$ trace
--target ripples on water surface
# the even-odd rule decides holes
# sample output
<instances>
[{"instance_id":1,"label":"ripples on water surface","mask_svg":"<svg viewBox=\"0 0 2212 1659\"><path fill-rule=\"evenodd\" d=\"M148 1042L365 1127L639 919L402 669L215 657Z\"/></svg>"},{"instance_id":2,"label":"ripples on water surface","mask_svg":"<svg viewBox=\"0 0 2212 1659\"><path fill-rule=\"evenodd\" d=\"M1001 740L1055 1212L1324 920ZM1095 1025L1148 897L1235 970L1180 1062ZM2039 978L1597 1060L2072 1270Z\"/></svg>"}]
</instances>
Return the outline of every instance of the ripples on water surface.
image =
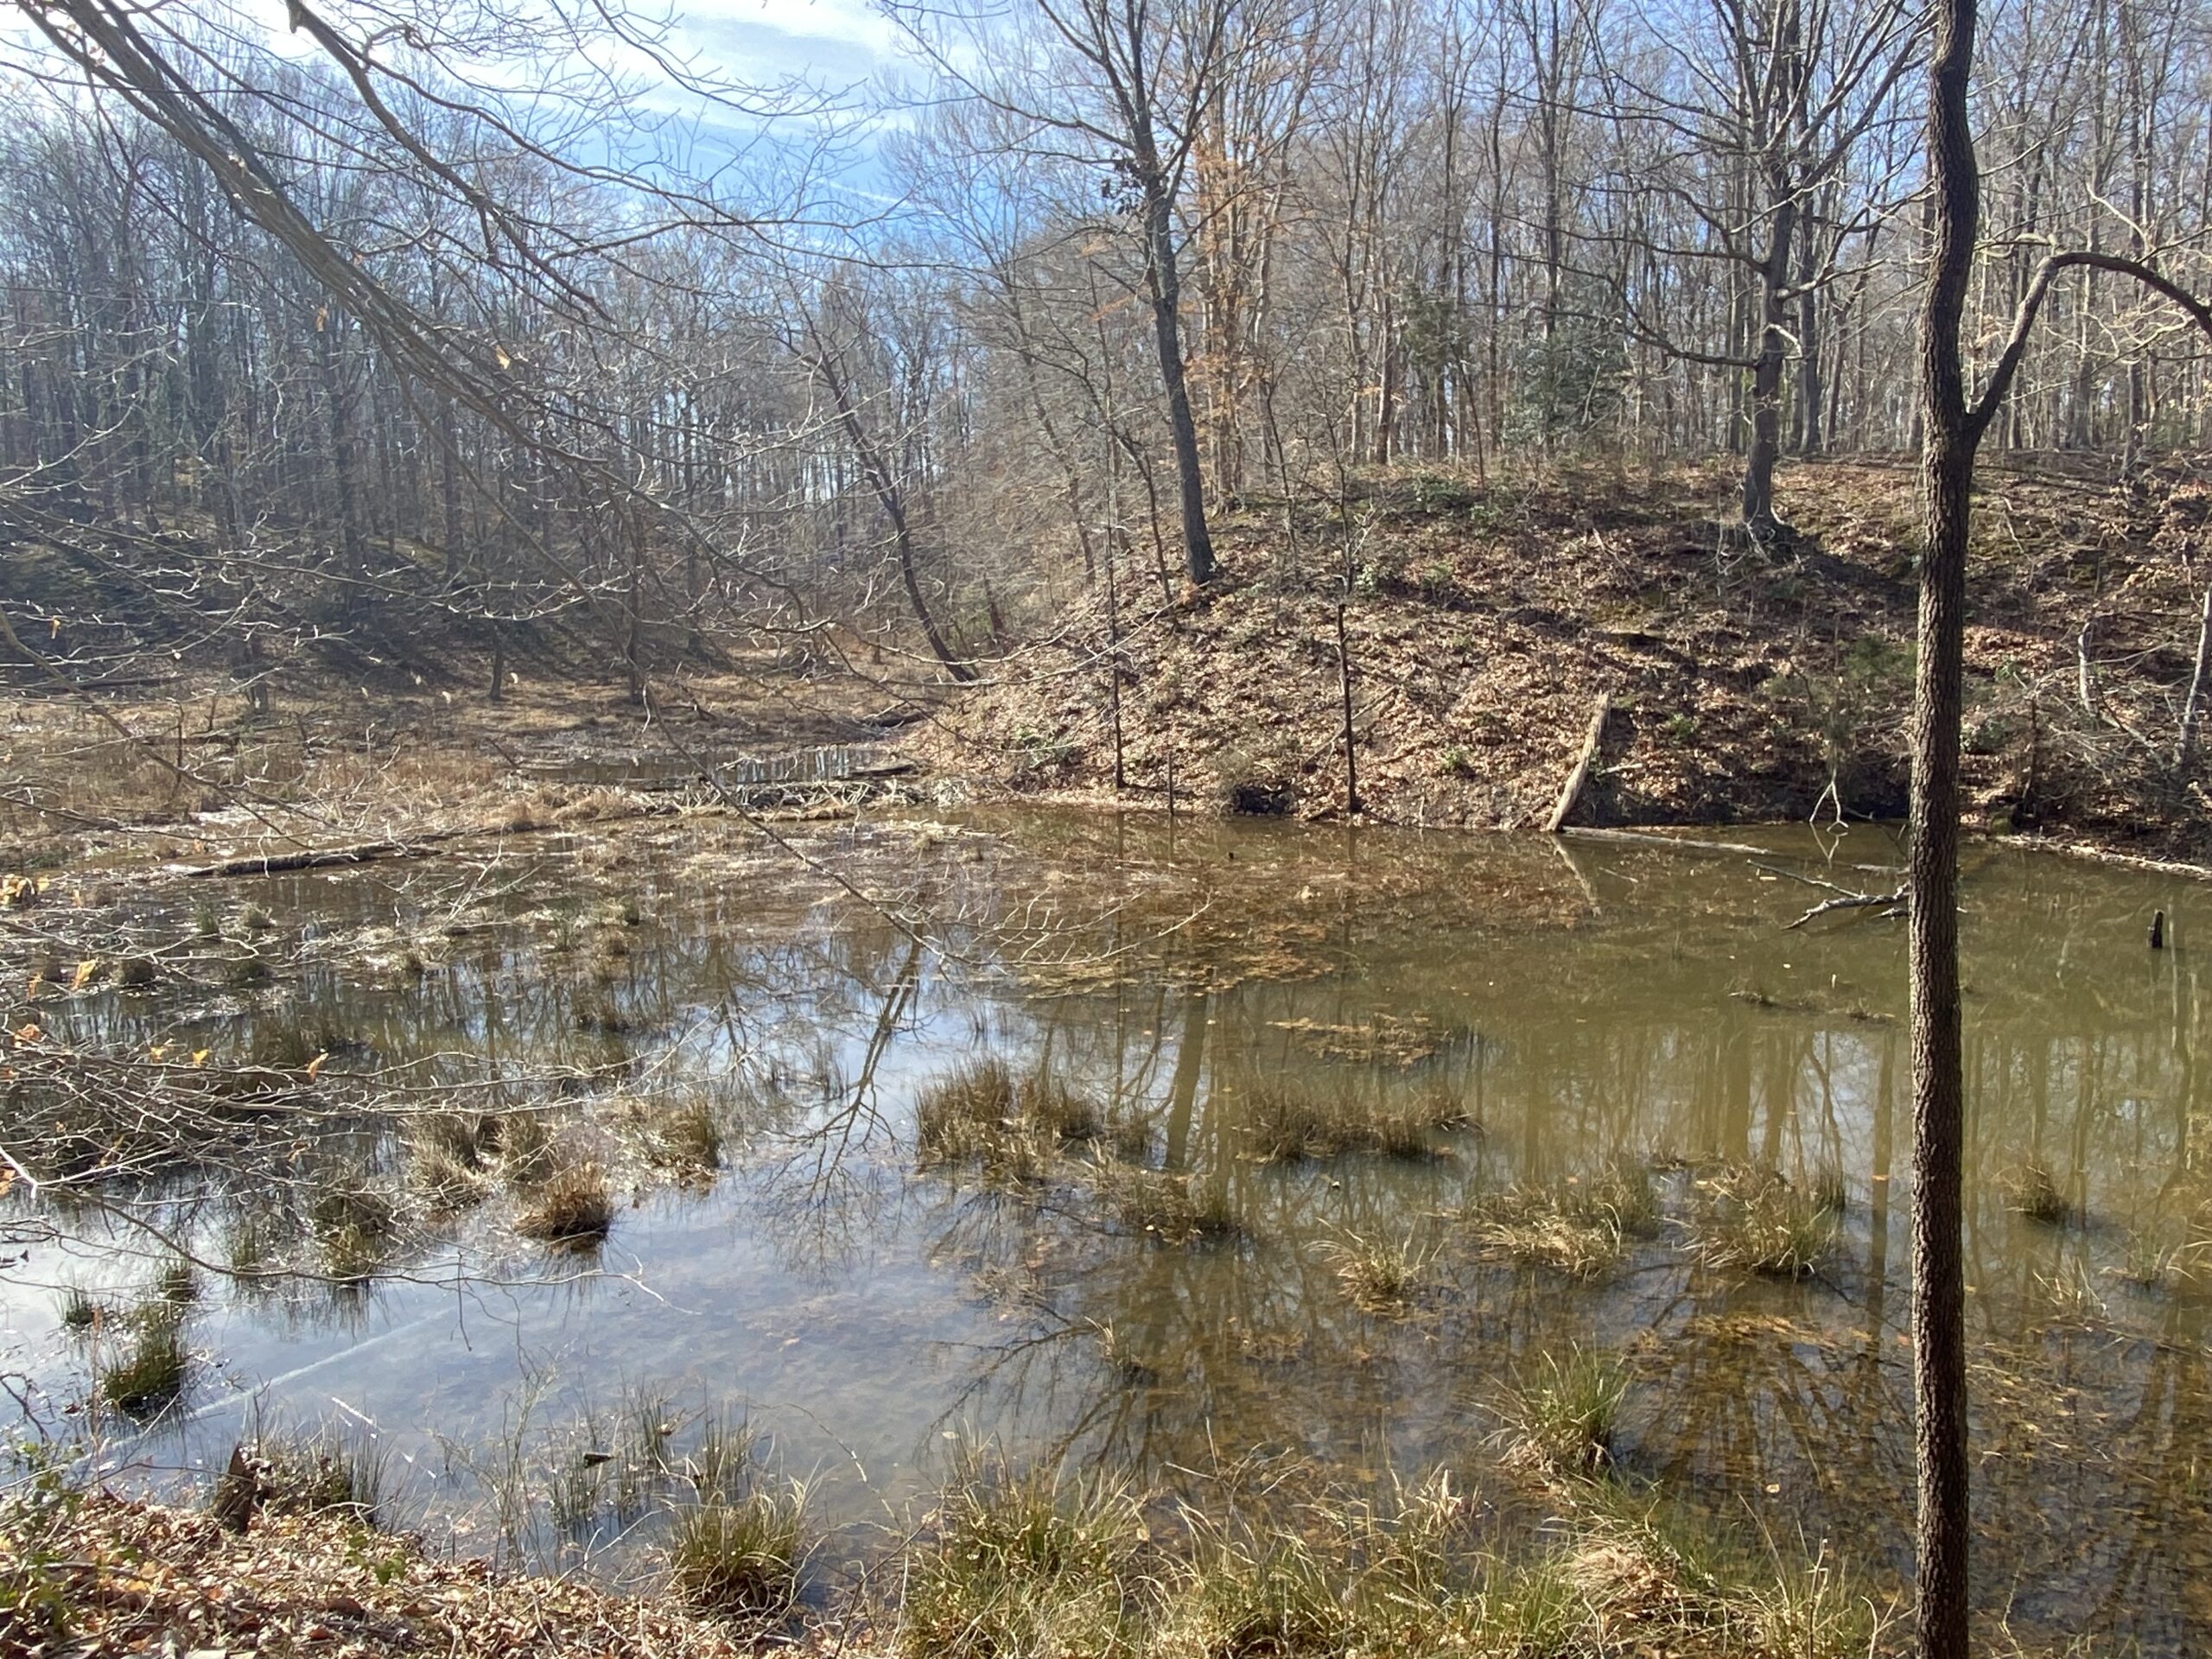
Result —
<instances>
[{"instance_id":1,"label":"ripples on water surface","mask_svg":"<svg viewBox=\"0 0 2212 1659\"><path fill-rule=\"evenodd\" d=\"M952 1435L991 1436L1017 1458L1104 1459L1170 1488L1229 1459L1296 1457L1354 1484L1450 1463L1484 1491L1503 1382L1533 1355L1595 1344L1631 1362L1617 1465L1738 1524L1834 1548L1878 1575L1909 1573L1912 1491L1906 1312L1908 1096L1901 925L1866 915L1783 925L1824 893L1739 857L1551 843L1034 813L830 830L807 845L858 885L928 915L930 944L709 822L587 849L586 880L557 841L524 842L494 870L399 865L147 899L146 932L189 931L191 903L264 906L287 965L272 986L200 998L89 993L49 1012L57 1037L247 1051L287 1033L354 1073L411 1059L573 1096L704 1100L730 1132L712 1185L641 1180L596 1258L519 1244L500 1195L421 1232L365 1286L203 1284L187 1338L201 1362L180 1409L139 1440L111 1422L105 1455L172 1469L222 1458L248 1416L376 1425L408 1510L490 1536L483 1466L509 1444L556 1461L650 1395L680 1440L703 1409L748 1414L852 1548L940 1480ZM2212 1222L2197 1154L2198 888L1993 849L1969 855L1965 927L1979 1592L2023 1630L2094 1629L2177 1651L2207 1645L2207 1279L2191 1272ZM926 1083L985 1053L1091 1096L1116 1132L1011 1184L960 1166L918 1171L913 1105ZM5 1369L36 1378L42 1409L85 1394L92 1355L61 1327L62 1287L142 1287L153 1270L87 1208L1 1281ZM1485 1250L1477 1217L1510 1188L1569 1194L1627 1160L1649 1167L1663 1221L1611 1268L1580 1281ZM1697 1265L1687 1227L1731 1165L1848 1188L1840 1239L1814 1275L1793 1281ZM1365 1116L1469 1120L1418 1137L1433 1154L1258 1159L1252 1120L1290 1094ZM1236 1217L1234 1242L1163 1245L1102 1198L1101 1158L1181 1173ZM212 1261L305 1199L277 1180L172 1176L162 1218ZM1427 1265L1401 1317L1364 1313L1344 1294L1332 1250L1353 1238L1405 1244ZM1893 841L1863 827L1831 849L1797 831L1763 836L1777 868L1885 888ZM620 1547L627 1504L593 1496L561 1528L531 1510L510 1541L554 1560ZM358 1177L402 1182L405 1138L370 1121L350 1138ZM2152 908L2168 909L2174 949L2145 948ZM2064 1221L2021 1212L2045 1176Z\"/></svg>"}]
</instances>

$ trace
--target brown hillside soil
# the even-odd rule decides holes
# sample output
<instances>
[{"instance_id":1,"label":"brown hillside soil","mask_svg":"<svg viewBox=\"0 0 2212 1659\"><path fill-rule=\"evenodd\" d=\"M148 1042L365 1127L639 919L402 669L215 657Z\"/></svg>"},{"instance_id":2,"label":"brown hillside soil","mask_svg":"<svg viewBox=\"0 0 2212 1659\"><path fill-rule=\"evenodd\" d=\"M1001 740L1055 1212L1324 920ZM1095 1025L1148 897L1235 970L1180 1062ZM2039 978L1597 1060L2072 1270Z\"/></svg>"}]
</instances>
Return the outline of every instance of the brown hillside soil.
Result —
<instances>
[{"instance_id":1,"label":"brown hillside soil","mask_svg":"<svg viewBox=\"0 0 2212 1659\"><path fill-rule=\"evenodd\" d=\"M1479 483L1467 474L1400 471L1365 480L1344 512L1246 509L1220 526L1228 575L1213 591L1166 603L1149 567L1129 556L1120 574L1122 750L1128 796L1160 801L1173 763L1179 804L1340 815L1345 786L1335 612L1351 543L1350 645L1360 797L1368 816L1406 823L1541 828L1582 745L1598 696L1612 699L1604 744L1573 822L1618 825L1898 815L1906 803L1905 724L1911 696L1919 478L1910 461L1794 464L1780 489L1799 539L1778 550L1732 550L1719 525L1735 479L1726 462L1656 473L1560 467ZM2126 486L2045 465L1985 467L1973 564L1966 747L1973 809L1988 824L2064 830L2111 845L2177 853L2212 841L2200 766L2177 779L2172 763L2212 550L2212 487L2203 467L2174 462ZM921 741L940 764L1011 790L1097 796L1113 785L1107 605L1096 594L1071 607L1050 637L1011 653ZM2089 702L2084 709L2077 644L2087 622Z\"/></svg>"}]
</instances>

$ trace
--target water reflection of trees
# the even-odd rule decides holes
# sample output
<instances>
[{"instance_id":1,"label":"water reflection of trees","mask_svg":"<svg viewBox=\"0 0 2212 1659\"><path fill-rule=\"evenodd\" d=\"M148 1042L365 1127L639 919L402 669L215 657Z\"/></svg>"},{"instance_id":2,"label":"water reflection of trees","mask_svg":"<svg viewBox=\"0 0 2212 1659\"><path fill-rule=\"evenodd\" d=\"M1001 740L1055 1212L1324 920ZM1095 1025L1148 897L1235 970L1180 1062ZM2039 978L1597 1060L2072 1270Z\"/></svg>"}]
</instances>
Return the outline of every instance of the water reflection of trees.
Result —
<instances>
[{"instance_id":1,"label":"water reflection of trees","mask_svg":"<svg viewBox=\"0 0 2212 1659\"><path fill-rule=\"evenodd\" d=\"M1904 1055L1897 1008L1878 992L1895 978L1893 938L1866 927L1828 939L1768 938L1728 893L1717 906L1747 944L1726 967L1669 947L1683 918L1646 919L1600 943L1535 935L1483 939L1477 988L1446 941L1351 972L1206 989L1203 963L1185 963L1182 989L1158 982L1034 1006L1035 1051L1150 1115L1168 1166L1224 1171L1253 1236L1241 1246L1195 1252L1037 1241L1059 1224L1048 1207L948 1198L938 1250L965 1262L1019 1265L1019 1335L979 1358L954 1409L1026 1428L1053 1450L1168 1469L1208 1444L1330 1450L1357 1429L1402 1454L1465 1452L1497 1380L1525 1353L1597 1335L1630 1344L1643 1402L1623 1446L1637 1471L1900 1569L1911 1516L1910 1408L1895 1227L1910 1195L1892 1180ZM1967 1243L1984 1359L1978 1440L1994 1449L1979 1476L1990 1576L2029 1618L2166 1638L2202 1621L2190 1576L2212 1546L2192 1471L2207 1398L2200 1294L2185 1281L2138 1297L2118 1277L2138 1236L2186 1239L2205 1196L2190 1145L2197 1101L2195 975L2180 961L2141 963L2131 895L2009 868L1981 874L1979 992L1969 1049L1974 1185ZM1691 1271L1661 1247L1586 1294L1532 1276L1461 1266L1414 1319L1382 1326L1351 1310L1310 1246L1330 1228L1431 1225L1470 1191L1574 1178L1621 1157L1763 1163L1802 1178L1839 1170L1854 1193L1841 1260L1818 1282L1747 1285ZM1310 1089L1459 1090L1486 1131L1449 1163L1410 1168L1357 1159L1286 1173L1239 1160L1239 1104L1261 1083L1291 1076ZM1317 1052L1300 1030L1356 1028L1383 1011L1443 1035L1434 1048L1405 1061L1359 1063ZM2053 1228L2012 1211L2002 1177L2027 1163L2052 1168L2084 1204L2087 1225ZM2069 1281L2108 1292L2089 1324L2053 1298ZM2035 1420L2056 1413L2079 1423L2070 1438Z\"/></svg>"},{"instance_id":2,"label":"water reflection of trees","mask_svg":"<svg viewBox=\"0 0 2212 1659\"><path fill-rule=\"evenodd\" d=\"M118 1042L157 1042L181 1020L249 1048L281 1023L347 1039L344 1068L528 1103L741 1083L743 1168L721 1202L786 1273L823 1281L918 1254L973 1289L979 1345L915 1387L944 1392L942 1421L997 1431L1023 1450L1112 1460L1154 1476L1256 1449L1294 1450L1351 1471L1484 1459L1502 1382L1530 1357L1570 1341L1624 1346L1638 1379L1619 1450L1629 1471L1897 1568L1910 1517L1910 1393L1902 1337L1902 974L1896 932L1872 921L1786 933L1802 895L1737 863L1605 848L1575 854L1440 839L1387 843L1183 825L1176 835L1070 817L1030 856L1078 872L1053 925L1090 907L1101 919L1064 952L988 953L1024 906L1019 870L995 856L963 868L952 908L975 923L949 956L853 904L764 912L741 883L648 886L635 922L601 908L555 925L518 889L500 925L456 934L423 977L366 973L341 953L305 956L283 993L187 1010L117 998L82 1011ZM1968 883L1970 1210L1985 1579L2035 1618L2203 1644L2196 1572L2212 1549L2195 1451L2208 1427L2203 1292L2178 1279L2140 1294L2118 1276L2142 1245L2187 1249L2209 1194L2196 1160L2198 981L2187 951L2141 949L2142 883L2005 858ZM1853 1196L1840 1255L1808 1284L1746 1283L1693 1270L1666 1236L1587 1288L1482 1261L1453 1217L1487 1192L1586 1178L1619 1160L1681 1161L1672 1192L1715 1160L1846 1176ZM1237 1242L1167 1249L1129 1235L1074 1166L1027 1191L912 1173L912 1093L933 1070L978 1050L1050 1068L1141 1123L1147 1163L1221 1185L1246 1231ZM1250 1158L1243 1116L1262 1090L1287 1086L1382 1108L1440 1091L1462 1103L1480 1129L1436 1136L1441 1157L1263 1165ZM1358 1313L1316 1245L1345 1232L1436 1242L1434 1282L1402 1321ZM317 1126L328 1156L372 1169L397 1154L392 1123L365 1100ZM2085 1205L2087 1225L2052 1228L2011 1211L1999 1177L2034 1163ZM313 1177L283 1187L242 1176L165 1191L203 1230ZM2087 1283L2106 1309L2061 1308L2052 1287ZM459 1230L421 1237L424 1262L460 1249Z\"/></svg>"}]
</instances>

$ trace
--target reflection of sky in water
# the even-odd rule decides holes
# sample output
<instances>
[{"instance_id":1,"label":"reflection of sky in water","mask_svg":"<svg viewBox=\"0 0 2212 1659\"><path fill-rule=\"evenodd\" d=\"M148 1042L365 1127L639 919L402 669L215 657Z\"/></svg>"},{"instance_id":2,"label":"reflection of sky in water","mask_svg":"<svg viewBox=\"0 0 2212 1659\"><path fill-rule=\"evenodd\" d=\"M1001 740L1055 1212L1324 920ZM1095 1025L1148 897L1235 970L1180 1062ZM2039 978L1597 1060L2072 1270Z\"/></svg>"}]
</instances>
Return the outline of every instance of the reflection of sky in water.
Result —
<instances>
[{"instance_id":1,"label":"reflection of sky in water","mask_svg":"<svg viewBox=\"0 0 2212 1659\"><path fill-rule=\"evenodd\" d=\"M1911 1522L1910 1385L1904 1334L1907 1071L1898 930L1876 920L1783 931L1821 892L1726 860L1624 849L1184 826L1171 860L1157 828L1048 817L1016 823L1043 872L987 862L961 893L1003 880L1008 912L1049 893L1071 914L1116 893L1126 906L1094 943L1140 941L1167 913L1192 918L1115 984L1091 972L927 968L891 930L817 903L767 913L772 877L707 880L676 850L622 874L645 918L611 959L563 933L547 887L511 894L512 926L453 938L444 973L367 990L335 952L299 980L299 997L392 1054L490 1044L516 1059L601 1054L668 1080L747 1065L784 1104L712 1192L652 1194L620 1217L596 1277L562 1286L382 1284L349 1301L210 1306L192 1321L193 1346L221 1360L194 1385L187 1427L150 1437L153 1462L219 1459L253 1400L286 1418L373 1420L404 1459L418 1507L453 1501L440 1437L480 1448L529 1408L548 1431L646 1385L684 1408L749 1408L791 1471L820 1475L822 1515L837 1525L883 1518L927 1490L947 1432L969 1428L1033 1456L1068 1450L1168 1478L1214 1455L1300 1451L1357 1479L1453 1460L1479 1482L1502 1380L1531 1353L1594 1340L1625 1348L1637 1372L1619 1448L1623 1465L1709 1508L1898 1571ZM2094 1624L2165 1643L2201 1629L2195 1576L2212 1535L2190 1450L2209 1413L2202 1296L2186 1286L2141 1294L2121 1274L2146 1249L2186 1244L2204 1196L2190 1160L2198 988L2189 931L2196 893L2154 880L2000 854L1967 881L1972 1197L1969 1201L1983 1585L2025 1626ZM1833 1265L1801 1285L1692 1270L1678 1221L1591 1287L1484 1261L1452 1212L1484 1191L1584 1177L1618 1158L1661 1160L1664 1207L1687 1214L1700 1160L1724 1158L1847 1176L1854 1197ZM1224 1181L1251 1236L1240 1245L1175 1250L1122 1236L1081 1179L1013 1198L912 1168L911 1103L922 1081L982 1050L1039 1063L1142 1116L1149 1158ZM1382 1103L1456 1096L1484 1129L1439 1135L1428 1161L1348 1157L1278 1167L1243 1156L1240 1126L1256 1094L1281 1082ZM1322 1247L1350 1232L1440 1244L1433 1287L1405 1321L1376 1321L1346 1304ZM351 878L282 889L342 928L403 915L422 890ZM2033 1159L2087 1198L2089 1225L2052 1229L2010 1212L1999 1184ZM11 1365L75 1366L48 1293L6 1291ZM2179 948L2152 957L2140 926L2153 903L2174 914ZM495 1245L497 1203L461 1229L461 1248ZM972 836L911 863L964 869ZM2103 1306L2086 1324L2060 1306L2081 1285ZM70 1277L41 1258L20 1280Z\"/></svg>"}]
</instances>

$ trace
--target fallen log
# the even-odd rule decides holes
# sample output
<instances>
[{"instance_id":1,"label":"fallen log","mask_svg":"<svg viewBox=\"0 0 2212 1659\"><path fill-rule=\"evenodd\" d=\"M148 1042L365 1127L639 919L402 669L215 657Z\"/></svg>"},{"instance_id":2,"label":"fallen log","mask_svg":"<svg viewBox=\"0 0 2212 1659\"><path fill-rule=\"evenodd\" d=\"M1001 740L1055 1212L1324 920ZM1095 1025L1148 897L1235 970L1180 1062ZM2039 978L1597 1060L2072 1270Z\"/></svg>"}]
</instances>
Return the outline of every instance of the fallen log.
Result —
<instances>
[{"instance_id":1,"label":"fallen log","mask_svg":"<svg viewBox=\"0 0 2212 1659\"><path fill-rule=\"evenodd\" d=\"M1566 781L1547 826L1547 834L1560 834L1581 793L1599 747L1610 709L1610 693L1599 694L1579 759Z\"/></svg>"},{"instance_id":2,"label":"fallen log","mask_svg":"<svg viewBox=\"0 0 2212 1659\"><path fill-rule=\"evenodd\" d=\"M170 873L185 879L211 879L267 875L328 867L361 864L380 859L420 855L429 851L432 844L483 831L474 829L430 832L407 841L385 839L332 848L308 849L244 855L202 866L171 867Z\"/></svg>"}]
</instances>

